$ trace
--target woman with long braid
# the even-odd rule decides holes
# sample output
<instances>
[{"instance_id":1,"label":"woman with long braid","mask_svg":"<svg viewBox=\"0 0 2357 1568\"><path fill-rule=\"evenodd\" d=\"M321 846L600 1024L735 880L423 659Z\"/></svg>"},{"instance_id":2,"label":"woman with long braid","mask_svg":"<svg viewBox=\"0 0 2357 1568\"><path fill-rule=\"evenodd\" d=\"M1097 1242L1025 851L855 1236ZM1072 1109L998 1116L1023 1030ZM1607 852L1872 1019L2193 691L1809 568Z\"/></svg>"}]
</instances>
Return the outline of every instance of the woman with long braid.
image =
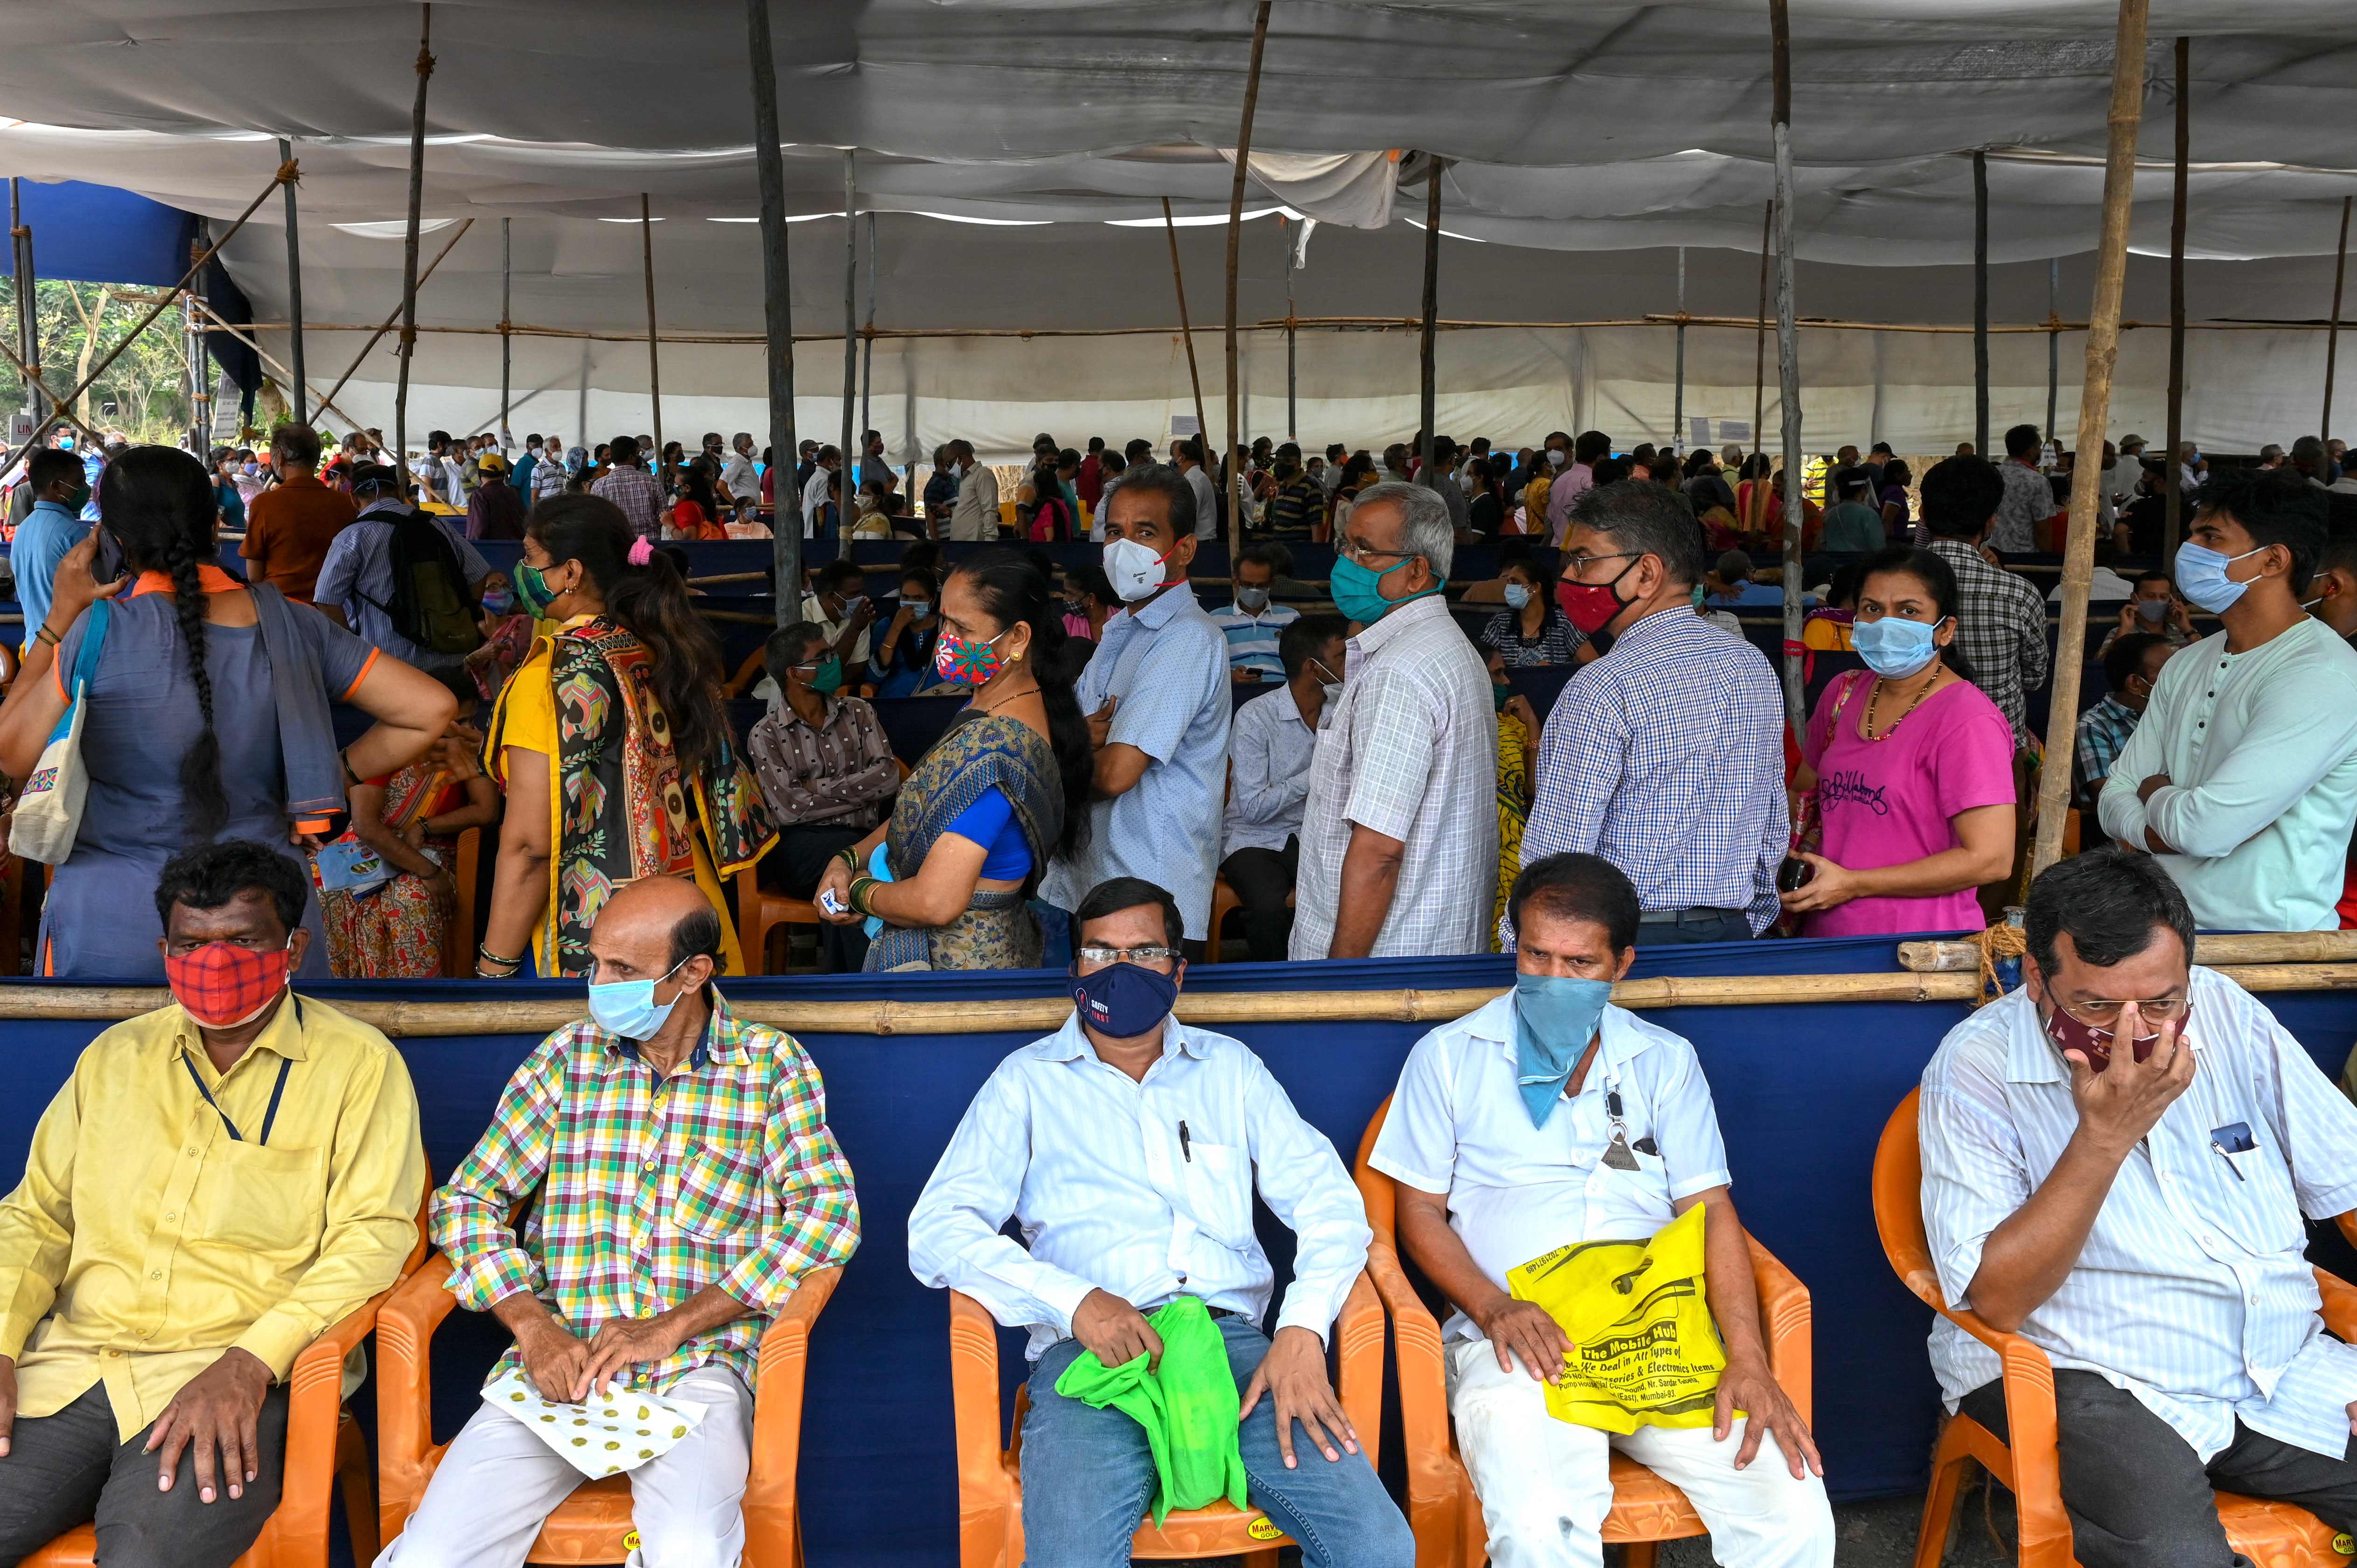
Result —
<instances>
[{"instance_id":1,"label":"woman with long braid","mask_svg":"<svg viewBox=\"0 0 2357 1568\"><path fill-rule=\"evenodd\" d=\"M418 757L438 739L455 709L450 692L264 585L249 588L216 565L216 508L207 471L188 453L143 446L110 463L100 487L101 524L60 564L50 610L0 712L0 771L27 779L63 713L95 601L107 599L106 626L88 682L81 754L90 785L75 847L55 872L39 930L38 972L70 978L161 979L163 934L151 896L164 864L186 848L224 838L260 841L299 861L301 838L319 832L343 807L347 783L385 774ZM350 702L379 721L339 757L327 714L330 701ZM305 915L312 934L302 973L325 977L328 949L315 900ZM111 540L126 570L121 580L101 584L92 574L101 532Z\"/></svg>"}]
</instances>

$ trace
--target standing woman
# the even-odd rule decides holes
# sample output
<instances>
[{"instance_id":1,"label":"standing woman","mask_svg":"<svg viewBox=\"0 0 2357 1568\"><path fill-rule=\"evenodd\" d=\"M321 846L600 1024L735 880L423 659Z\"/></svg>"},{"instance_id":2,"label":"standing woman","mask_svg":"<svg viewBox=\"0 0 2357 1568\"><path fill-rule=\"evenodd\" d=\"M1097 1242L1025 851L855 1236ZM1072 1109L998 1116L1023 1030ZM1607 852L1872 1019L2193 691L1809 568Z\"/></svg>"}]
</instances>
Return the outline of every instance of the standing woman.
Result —
<instances>
[{"instance_id":1,"label":"standing woman","mask_svg":"<svg viewBox=\"0 0 2357 1568\"><path fill-rule=\"evenodd\" d=\"M724 973L744 973L737 937L726 918L726 880L761 857L776 838L753 777L736 749L721 693L726 675L717 638L691 608L686 585L670 560L634 534L619 509L602 498L576 492L543 502L531 513L513 586L521 610L561 626L540 639L500 692L486 736L484 767L507 800L479 976L503 979L529 967L543 978L588 972L587 933L602 903L621 885L650 875L692 876L722 918Z\"/></svg>"},{"instance_id":2,"label":"standing woman","mask_svg":"<svg viewBox=\"0 0 2357 1568\"><path fill-rule=\"evenodd\" d=\"M1927 551L1895 546L1864 562L1852 638L1867 667L1829 683L1810 723L1795 789L1814 791L1823 825L1822 853L1800 853L1813 873L1804 885L1781 896L1786 910L1806 915L1803 936L1976 930L1985 924L1975 889L2007 876L2013 868L2016 830L2012 728L2000 709L1971 682L1971 669L1956 647L1958 586L1947 561Z\"/></svg>"},{"instance_id":3,"label":"standing woman","mask_svg":"<svg viewBox=\"0 0 2357 1568\"><path fill-rule=\"evenodd\" d=\"M955 568L942 587L936 669L948 681L974 688L974 700L902 784L891 818L831 863L818 887L822 918L842 924L866 919L871 939L866 968L869 970L1036 968L1045 950L1040 925L1025 905L1050 858L1073 853L1085 838L1093 754L1073 688L1080 666L1043 575L1012 550L979 553ZM830 892L845 911L836 915L825 901Z\"/></svg>"},{"instance_id":4,"label":"standing woman","mask_svg":"<svg viewBox=\"0 0 2357 1568\"><path fill-rule=\"evenodd\" d=\"M76 844L53 878L39 929L38 972L64 978L160 979L164 972L152 894L165 862L188 847L231 838L261 842L300 862L295 834L320 832L353 781L389 774L425 754L443 733L457 707L447 689L308 609L292 606L272 586L242 585L214 564L217 503L211 478L191 454L148 445L110 462L99 490L102 520L131 575L106 585L94 581L95 531L60 563L48 613L0 711L0 771L28 778L67 706L66 688L95 618L85 614L95 600L108 599L103 635L87 688L81 757L90 782ZM328 715L333 701L354 704L379 721L339 757ZM327 978L329 951L316 899L304 915L312 935L301 975Z\"/></svg>"}]
</instances>

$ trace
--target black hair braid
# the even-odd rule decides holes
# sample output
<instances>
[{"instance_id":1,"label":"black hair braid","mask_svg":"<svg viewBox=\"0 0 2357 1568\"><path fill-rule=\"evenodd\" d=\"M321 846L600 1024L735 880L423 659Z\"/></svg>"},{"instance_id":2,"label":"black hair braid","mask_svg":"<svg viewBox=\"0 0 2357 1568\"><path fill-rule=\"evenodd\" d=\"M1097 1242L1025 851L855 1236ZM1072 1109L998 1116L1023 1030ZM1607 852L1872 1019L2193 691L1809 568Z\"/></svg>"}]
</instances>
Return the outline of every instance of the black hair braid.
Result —
<instances>
[{"instance_id":1,"label":"black hair braid","mask_svg":"<svg viewBox=\"0 0 2357 1568\"><path fill-rule=\"evenodd\" d=\"M181 759L180 784L188 807L187 829L190 843L210 843L228 823L229 809L221 770L221 752L215 726L214 694L207 662L206 596L199 576L199 558L193 541L184 536L173 539L165 551L164 565L172 579L178 628L186 651L189 677L196 693L202 728Z\"/></svg>"}]
</instances>

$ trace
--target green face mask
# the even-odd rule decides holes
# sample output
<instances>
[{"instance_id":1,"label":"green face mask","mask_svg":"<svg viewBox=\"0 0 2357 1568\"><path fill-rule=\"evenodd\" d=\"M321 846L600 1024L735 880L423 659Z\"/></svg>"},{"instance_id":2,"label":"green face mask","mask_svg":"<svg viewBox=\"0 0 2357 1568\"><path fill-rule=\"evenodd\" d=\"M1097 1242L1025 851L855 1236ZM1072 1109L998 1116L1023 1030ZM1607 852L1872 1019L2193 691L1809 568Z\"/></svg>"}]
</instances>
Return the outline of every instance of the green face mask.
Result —
<instances>
[{"instance_id":1,"label":"green face mask","mask_svg":"<svg viewBox=\"0 0 2357 1568\"><path fill-rule=\"evenodd\" d=\"M840 656L829 654L818 666L810 682L812 688L821 693L833 693L840 689L844 681L844 670Z\"/></svg>"},{"instance_id":2,"label":"green face mask","mask_svg":"<svg viewBox=\"0 0 2357 1568\"><path fill-rule=\"evenodd\" d=\"M1506 685L1492 685L1494 712L1503 713L1512 694L1512 687Z\"/></svg>"},{"instance_id":3,"label":"green face mask","mask_svg":"<svg viewBox=\"0 0 2357 1568\"><path fill-rule=\"evenodd\" d=\"M520 561L511 575L516 607L523 613L536 619L545 618L555 596L546 584L542 569Z\"/></svg>"}]
</instances>

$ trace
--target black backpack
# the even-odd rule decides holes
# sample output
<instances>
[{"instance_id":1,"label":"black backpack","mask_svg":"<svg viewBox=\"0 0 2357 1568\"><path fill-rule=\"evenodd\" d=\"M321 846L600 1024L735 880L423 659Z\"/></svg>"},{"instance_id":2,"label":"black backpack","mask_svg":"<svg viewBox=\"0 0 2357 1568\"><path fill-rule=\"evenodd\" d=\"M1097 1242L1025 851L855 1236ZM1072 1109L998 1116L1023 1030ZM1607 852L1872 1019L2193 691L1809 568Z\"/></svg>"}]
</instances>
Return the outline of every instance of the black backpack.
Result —
<instances>
[{"instance_id":1,"label":"black backpack","mask_svg":"<svg viewBox=\"0 0 2357 1568\"><path fill-rule=\"evenodd\" d=\"M432 515L413 508L388 509L373 515L393 527L388 551L393 585L391 604L367 600L388 616L395 630L425 653L460 657L479 648L483 640L476 618L478 604L466 580L457 550Z\"/></svg>"}]
</instances>

